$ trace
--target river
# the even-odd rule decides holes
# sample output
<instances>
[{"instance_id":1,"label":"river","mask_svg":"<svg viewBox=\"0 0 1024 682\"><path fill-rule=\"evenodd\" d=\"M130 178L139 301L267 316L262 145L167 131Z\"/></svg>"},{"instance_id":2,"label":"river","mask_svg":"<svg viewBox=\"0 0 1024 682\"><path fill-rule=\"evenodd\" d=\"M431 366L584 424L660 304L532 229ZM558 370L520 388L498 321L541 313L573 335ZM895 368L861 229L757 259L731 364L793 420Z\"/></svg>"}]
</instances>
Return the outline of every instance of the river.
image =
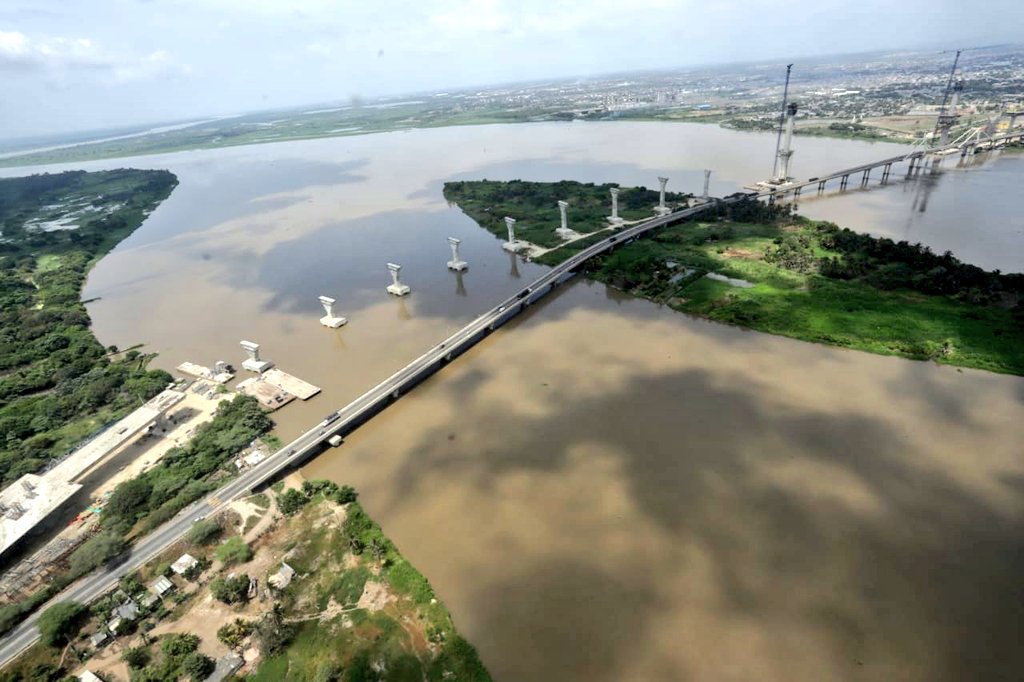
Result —
<instances>
[{"instance_id":1,"label":"river","mask_svg":"<svg viewBox=\"0 0 1024 682\"><path fill-rule=\"evenodd\" d=\"M1019 642L1024 463L1024 380L814 345L708 323L578 280L497 333L303 471L357 486L364 504L406 556L427 575L498 680L1002 679L1024 664ZM241 363L240 339L256 340L279 367L323 387L323 395L274 414L283 438L294 436L541 272L540 266L511 260L495 239L443 200L440 185L448 179L563 179L655 186L657 175L668 175L670 189L699 192L705 167L713 169L712 194L727 194L769 173L775 137L692 124L620 123L460 127L230 148L80 164L88 169L124 166L170 168L182 183L142 227L95 267L85 290L97 335L103 344L145 343L167 370L184 361ZM951 158L934 178L800 202L800 212L866 231L928 244L984 267L1018 271L1024 267L1023 230L1012 190L1023 178L1020 156L994 156L963 170ZM798 137L793 165L798 176L812 176L899 153L895 145ZM320 327L317 294L333 295L350 324L337 331ZM386 261L399 262L413 294L404 300L386 296ZM447 236L458 236L471 270L462 277L446 271Z\"/></svg>"}]
</instances>

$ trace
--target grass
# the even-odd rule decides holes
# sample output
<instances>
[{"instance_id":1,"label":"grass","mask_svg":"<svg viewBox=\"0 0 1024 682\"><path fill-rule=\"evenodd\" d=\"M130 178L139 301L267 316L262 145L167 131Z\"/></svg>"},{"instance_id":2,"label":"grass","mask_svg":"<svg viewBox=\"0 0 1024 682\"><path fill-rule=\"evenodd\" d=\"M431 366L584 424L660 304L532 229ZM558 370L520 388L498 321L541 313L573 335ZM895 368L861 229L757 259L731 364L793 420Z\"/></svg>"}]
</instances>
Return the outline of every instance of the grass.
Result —
<instances>
[{"instance_id":1,"label":"grass","mask_svg":"<svg viewBox=\"0 0 1024 682\"><path fill-rule=\"evenodd\" d=\"M299 540L289 549L288 562L298 574L279 599L287 617L322 613L332 601L345 608L345 612L325 622L310 620L301 622L293 639L280 654L262 663L248 679L252 682L287 680L337 679L342 680L490 680L474 649L456 633L449 612L435 596L426 579L405 560L355 501L345 505L346 521L338 524L329 506L336 503L319 493L286 521L285 537ZM370 580L382 581L391 588L392 598L382 610L375 612L353 608ZM387 553L382 566L369 549L373 540L387 543ZM351 555L349 536L362 538L366 548L359 554ZM386 672L377 675L372 667L381 662ZM433 651L425 646L428 639L438 645ZM328 674L343 671L337 678Z\"/></svg>"},{"instance_id":2,"label":"grass","mask_svg":"<svg viewBox=\"0 0 1024 682\"><path fill-rule=\"evenodd\" d=\"M674 309L730 324L789 337L877 353L1014 374L1024 374L1023 329L1006 306L970 303L948 296L930 295L907 289L885 290L861 281L833 279L814 272L800 272L763 260L775 247L775 240L789 234L814 233L813 224L801 223L784 228L770 224L687 223L662 230L652 239L641 240L611 253L590 271L594 277L609 284L670 305ZM708 271L752 282L753 288L740 288L699 276ZM673 283L670 276L684 266L696 268L696 276ZM811 252L818 258L841 255L814 242ZM676 261L680 268L670 268L666 263Z\"/></svg>"}]
</instances>

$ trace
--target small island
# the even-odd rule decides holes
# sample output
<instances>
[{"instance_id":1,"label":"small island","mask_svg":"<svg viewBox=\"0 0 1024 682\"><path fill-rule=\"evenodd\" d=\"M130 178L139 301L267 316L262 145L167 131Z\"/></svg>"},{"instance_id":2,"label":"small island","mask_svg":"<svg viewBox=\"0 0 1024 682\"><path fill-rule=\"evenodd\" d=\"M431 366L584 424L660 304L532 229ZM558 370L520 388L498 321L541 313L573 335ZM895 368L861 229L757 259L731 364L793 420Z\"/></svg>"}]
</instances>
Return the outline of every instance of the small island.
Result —
<instances>
[{"instance_id":1,"label":"small island","mask_svg":"<svg viewBox=\"0 0 1024 682\"><path fill-rule=\"evenodd\" d=\"M715 209L657 231L588 262L586 275L609 285L687 313L764 332L872 352L1024 376L1024 275L988 271L959 261L950 253L934 254L928 247L860 234L828 222L808 220L791 214L788 208L749 200ZM500 236L502 216L523 217L530 229L520 232L521 238L545 247L534 260L550 265L558 263L616 228L601 220L607 212L609 187L570 183L499 182L483 180L446 183L444 195L483 227ZM657 191L621 188L619 197L643 196L632 205L629 219L652 218ZM558 200L569 202L570 223L588 238L562 242L553 235L559 224ZM671 208L684 207L687 196L674 195ZM575 208L592 206L598 198L604 210Z\"/></svg>"}]
</instances>

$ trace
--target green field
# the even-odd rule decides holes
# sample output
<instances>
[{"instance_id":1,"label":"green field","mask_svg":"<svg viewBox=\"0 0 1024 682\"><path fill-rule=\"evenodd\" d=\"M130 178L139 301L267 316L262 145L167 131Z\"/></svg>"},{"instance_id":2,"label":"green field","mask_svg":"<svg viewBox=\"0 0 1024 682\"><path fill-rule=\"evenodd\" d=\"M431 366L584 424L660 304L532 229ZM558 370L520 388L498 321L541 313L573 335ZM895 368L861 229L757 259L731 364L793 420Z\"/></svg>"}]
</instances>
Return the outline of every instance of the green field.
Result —
<instances>
[{"instance_id":1,"label":"green field","mask_svg":"<svg viewBox=\"0 0 1024 682\"><path fill-rule=\"evenodd\" d=\"M1024 275L992 273L960 262L950 254L935 255L925 247L857 234L828 223L792 218L756 202L746 202L707 222L682 222L589 262L587 275L622 290L666 304L679 311L759 331L878 353L1024 376ZM554 188L566 183L507 183L509 198L503 196L502 182L459 183L461 195L475 198L486 192L486 206L520 206L524 216L547 211ZM537 261L553 266L585 246L587 239L542 255ZM458 204L492 233L497 228L489 212ZM731 284L706 277L709 272L750 283Z\"/></svg>"}]
</instances>

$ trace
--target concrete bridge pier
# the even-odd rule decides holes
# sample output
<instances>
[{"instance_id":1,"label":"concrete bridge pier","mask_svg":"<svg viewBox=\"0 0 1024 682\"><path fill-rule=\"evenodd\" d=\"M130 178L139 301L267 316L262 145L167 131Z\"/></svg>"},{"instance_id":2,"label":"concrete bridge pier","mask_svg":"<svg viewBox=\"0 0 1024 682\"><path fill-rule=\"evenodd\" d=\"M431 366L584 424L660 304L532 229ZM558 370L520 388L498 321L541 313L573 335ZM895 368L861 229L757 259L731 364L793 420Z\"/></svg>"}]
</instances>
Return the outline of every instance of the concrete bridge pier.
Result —
<instances>
[{"instance_id":1,"label":"concrete bridge pier","mask_svg":"<svg viewBox=\"0 0 1024 682\"><path fill-rule=\"evenodd\" d=\"M842 191L846 190L849 178L849 174L842 176L840 184L840 190Z\"/></svg>"},{"instance_id":2,"label":"concrete bridge pier","mask_svg":"<svg viewBox=\"0 0 1024 682\"><path fill-rule=\"evenodd\" d=\"M609 222L615 225L621 224L624 220L618 216L618 197L620 189L614 186L610 191L612 202L612 208L611 215L607 218Z\"/></svg>"},{"instance_id":3,"label":"concrete bridge pier","mask_svg":"<svg viewBox=\"0 0 1024 682\"><path fill-rule=\"evenodd\" d=\"M411 290L409 286L402 283L401 284L400 277L401 266L393 263L388 263L387 267L391 274L393 282L386 289L388 293L400 297L409 294Z\"/></svg>"},{"instance_id":4,"label":"concrete bridge pier","mask_svg":"<svg viewBox=\"0 0 1024 682\"><path fill-rule=\"evenodd\" d=\"M452 259L447 262L447 268L457 272L461 272L467 269L468 265L465 261L460 258L459 253L459 246L461 242L458 238L452 237L448 237L447 240L450 246L452 255Z\"/></svg>"},{"instance_id":5,"label":"concrete bridge pier","mask_svg":"<svg viewBox=\"0 0 1024 682\"><path fill-rule=\"evenodd\" d=\"M826 180L822 180L818 182L817 189L818 193L820 194L824 192L826 184Z\"/></svg>"},{"instance_id":6,"label":"concrete bridge pier","mask_svg":"<svg viewBox=\"0 0 1024 682\"><path fill-rule=\"evenodd\" d=\"M915 162L917 161L916 157L911 157L909 161L906 177L908 179L913 175L915 168Z\"/></svg>"},{"instance_id":7,"label":"concrete bridge pier","mask_svg":"<svg viewBox=\"0 0 1024 682\"><path fill-rule=\"evenodd\" d=\"M870 173L870 169L865 169L862 175L861 186L863 187L867 185L868 183Z\"/></svg>"},{"instance_id":8,"label":"concrete bridge pier","mask_svg":"<svg viewBox=\"0 0 1024 682\"><path fill-rule=\"evenodd\" d=\"M318 299L322 306L325 312L325 316L321 317L319 321L324 326L331 328L338 328L348 323L346 318L335 314L334 307L336 300L330 297L320 295Z\"/></svg>"},{"instance_id":9,"label":"concrete bridge pier","mask_svg":"<svg viewBox=\"0 0 1024 682\"><path fill-rule=\"evenodd\" d=\"M657 177L660 184L659 204L655 209L655 213L660 216L663 216L670 212L665 203L666 185L668 181L668 177Z\"/></svg>"},{"instance_id":10,"label":"concrete bridge pier","mask_svg":"<svg viewBox=\"0 0 1024 682\"><path fill-rule=\"evenodd\" d=\"M881 184L886 184L889 178L892 164L888 163L883 167L883 171L881 180Z\"/></svg>"},{"instance_id":11,"label":"concrete bridge pier","mask_svg":"<svg viewBox=\"0 0 1024 682\"><path fill-rule=\"evenodd\" d=\"M502 244L502 248L514 254L520 250L523 246L522 243L516 240L514 227L516 219L507 216L503 219L506 224L508 236L508 240Z\"/></svg>"}]
</instances>

